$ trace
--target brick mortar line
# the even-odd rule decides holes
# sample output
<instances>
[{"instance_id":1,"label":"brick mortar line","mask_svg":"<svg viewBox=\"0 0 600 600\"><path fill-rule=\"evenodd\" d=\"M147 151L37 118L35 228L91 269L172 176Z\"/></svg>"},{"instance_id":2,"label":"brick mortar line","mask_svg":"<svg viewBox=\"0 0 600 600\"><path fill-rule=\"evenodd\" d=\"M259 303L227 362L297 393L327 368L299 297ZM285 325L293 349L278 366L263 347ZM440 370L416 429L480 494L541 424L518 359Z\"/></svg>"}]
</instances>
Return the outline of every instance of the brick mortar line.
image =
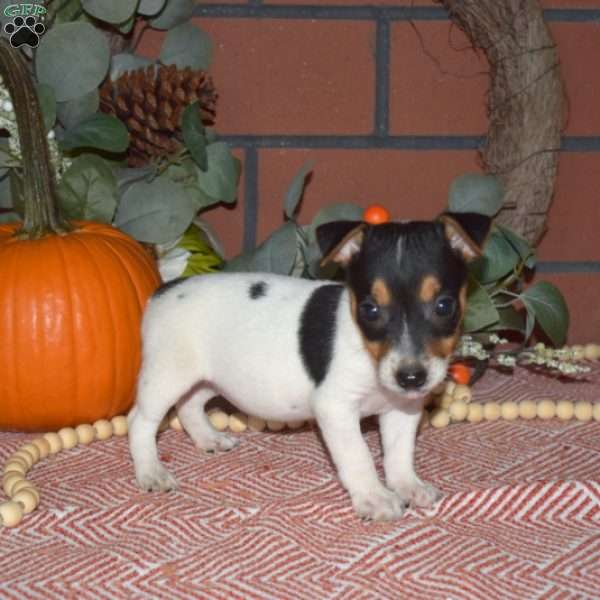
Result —
<instances>
[{"instance_id":1,"label":"brick mortar line","mask_svg":"<svg viewBox=\"0 0 600 600\"><path fill-rule=\"evenodd\" d=\"M536 264L536 272L547 274L600 274L600 261L541 261Z\"/></svg>"},{"instance_id":2,"label":"brick mortar line","mask_svg":"<svg viewBox=\"0 0 600 600\"><path fill-rule=\"evenodd\" d=\"M389 108L390 86L390 22L386 19L378 19L376 31L375 66L375 124L374 122L375 134L379 137L385 137L389 135Z\"/></svg>"},{"instance_id":3,"label":"brick mortar line","mask_svg":"<svg viewBox=\"0 0 600 600\"><path fill-rule=\"evenodd\" d=\"M267 18L296 19L366 20L374 20L382 18L395 21L433 21L448 20L448 15L444 8L432 6L427 7L407 6L398 7L388 6L355 5L351 6L325 5L270 5L262 3L261 0L249 0L248 4L239 4L235 5L214 3L210 4L199 4L194 7L194 16L201 17L234 18L250 18L263 19ZM546 9L543 12L546 22L591 22L600 21L600 9L573 8L569 9Z\"/></svg>"}]
</instances>

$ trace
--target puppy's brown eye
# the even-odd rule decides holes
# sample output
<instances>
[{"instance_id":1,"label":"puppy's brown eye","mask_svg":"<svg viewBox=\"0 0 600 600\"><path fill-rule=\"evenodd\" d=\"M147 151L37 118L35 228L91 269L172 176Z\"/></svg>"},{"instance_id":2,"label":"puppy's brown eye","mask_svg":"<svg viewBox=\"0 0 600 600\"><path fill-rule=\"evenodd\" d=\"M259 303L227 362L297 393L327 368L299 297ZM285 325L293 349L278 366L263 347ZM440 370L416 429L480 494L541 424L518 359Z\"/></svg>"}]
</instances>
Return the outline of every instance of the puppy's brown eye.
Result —
<instances>
[{"instance_id":1,"label":"puppy's brown eye","mask_svg":"<svg viewBox=\"0 0 600 600\"><path fill-rule=\"evenodd\" d=\"M379 318L380 314L380 310L379 306L374 303L369 301L365 301L360 304L359 308L360 316L365 320L371 322L375 321Z\"/></svg>"},{"instance_id":2,"label":"puppy's brown eye","mask_svg":"<svg viewBox=\"0 0 600 600\"><path fill-rule=\"evenodd\" d=\"M455 300L451 297L447 296L442 296L436 300L435 307L435 312L437 316L442 317L449 317L453 315L455 310L456 304Z\"/></svg>"}]
</instances>

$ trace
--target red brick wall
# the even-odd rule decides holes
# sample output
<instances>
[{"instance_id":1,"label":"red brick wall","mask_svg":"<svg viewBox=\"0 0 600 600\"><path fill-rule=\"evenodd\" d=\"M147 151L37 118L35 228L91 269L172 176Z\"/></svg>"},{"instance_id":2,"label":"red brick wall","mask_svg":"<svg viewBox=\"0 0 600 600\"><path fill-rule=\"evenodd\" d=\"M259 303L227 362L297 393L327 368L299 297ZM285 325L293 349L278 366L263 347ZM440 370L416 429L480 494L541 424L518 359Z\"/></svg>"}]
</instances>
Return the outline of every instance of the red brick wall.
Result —
<instances>
[{"instance_id":1,"label":"red brick wall","mask_svg":"<svg viewBox=\"0 0 600 600\"><path fill-rule=\"evenodd\" d=\"M431 218L444 207L449 182L459 174L478 169L476 147L486 130L485 95L488 83L485 61L469 50L460 29L451 26L443 9L428 0L232 0L208 5L200 2L196 10L198 24L212 35L216 55L211 69L220 97L216 126L244 162L245 171L238 206L211 210L204 215L218 230L230 256L259 242L282 222L282 197L297 169L309 158L315 161L314 173L306 191L300 217L307 222L324 203L347 200L365 206L377 200L390 208L395 218ZM555 197L549 220L549 230L539 246L539 277L557 283L568 298L572 313L571 342L600 341L600 134L600 0L544 0L547 22L557 43L569 102L569 113ZM162 36L152 32L144 37L139 51L156 56Z\"/></svg>"}]
</instances>

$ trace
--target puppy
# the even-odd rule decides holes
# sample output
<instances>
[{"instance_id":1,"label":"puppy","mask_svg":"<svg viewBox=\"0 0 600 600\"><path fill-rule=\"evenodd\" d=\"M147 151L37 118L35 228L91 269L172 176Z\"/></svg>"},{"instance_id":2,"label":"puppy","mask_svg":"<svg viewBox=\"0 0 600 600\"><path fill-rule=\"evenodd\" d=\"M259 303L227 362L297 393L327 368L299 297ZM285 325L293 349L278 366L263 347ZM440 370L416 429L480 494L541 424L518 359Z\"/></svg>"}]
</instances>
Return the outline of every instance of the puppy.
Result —
<instances>
[{"instance_id":1,"label":"puppy","mask_svg":"<svg viewBox=\"0 0 600 600\"><path fill-rule=\"evenodd\" d=\"M415 436L426 395L445 378L448 361L458 339L467 291L467 262L477 257L490 226L489 218L475 214L447 214L432 222L391 223L373 226L358 222L331 222L317 229L317 239L326 263L332 260L346 268L346 284L316 281L260 273L214 274L173 281L160 288L149 302L142 325L143 353L136 403L129 416L129 440L138 484L145 490L170 490L177 484L159 460L156 441L158 427L168 410L176 404L180 421L197 446L208 451L233 449L238 439L212 429L203 409L207 401L219 393L245 413L268 419L284 421L315 418L341 480L359 516L374 519L391 519L401 516L407 503L430 508L440 495L434 487L420 480L413 467ZM377 414L384 453L385 486L380 480L360 428L361 418Z\"/></svg>"}]
</instances>

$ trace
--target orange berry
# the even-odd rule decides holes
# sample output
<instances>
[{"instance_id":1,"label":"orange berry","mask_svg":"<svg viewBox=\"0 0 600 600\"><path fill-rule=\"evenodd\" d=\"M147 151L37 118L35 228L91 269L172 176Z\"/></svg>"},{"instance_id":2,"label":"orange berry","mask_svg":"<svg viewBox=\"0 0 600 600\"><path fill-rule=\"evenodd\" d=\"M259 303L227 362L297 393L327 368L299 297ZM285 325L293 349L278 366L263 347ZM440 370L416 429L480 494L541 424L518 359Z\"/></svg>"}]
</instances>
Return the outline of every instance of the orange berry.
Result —
<instances>
[{"instance_id":1,"label":"orange berry","mask_svg":"<svg viewBox=\"0 0 600 600\"><path fill-rule=\"evenodd\" d=\"M471 378L471 372L469 367L463 363L458 362L451 365L448 370L451 377L457 384L468 385Z\"/></svg>"},{"instance_id":2,"label":"orange berry","mask_svg":"<svg viewBox=\"0 0 600 600\"><path fill-rule=\"evenodd\" d=\"M390 214L388 210L384 207L377 204L373 204L366 208L363 214L363 219L367 224L375 225L385 223L390 221Z\"/></svg>"}]
</instances>

